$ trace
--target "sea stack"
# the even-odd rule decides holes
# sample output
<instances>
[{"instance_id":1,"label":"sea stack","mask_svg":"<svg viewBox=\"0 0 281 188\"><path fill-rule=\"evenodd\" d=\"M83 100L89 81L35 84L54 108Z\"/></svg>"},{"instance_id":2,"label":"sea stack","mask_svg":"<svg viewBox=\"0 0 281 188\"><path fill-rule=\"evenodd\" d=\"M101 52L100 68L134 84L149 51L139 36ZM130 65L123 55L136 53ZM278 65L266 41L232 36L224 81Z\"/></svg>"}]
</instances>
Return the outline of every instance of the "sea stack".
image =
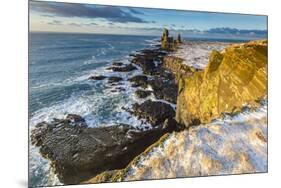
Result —
<instances>
[{"instance_id":1,"label":"sea stack","mask_svg":"<svg viewBox=\"0 0 281 188\"><path fill-rule=\"evenodd\" d=\"M169 32L168 29L164 28L163 33L161 39L161 48L166 50L168 51L172 51L176 49L178 45L178 44L182 43L181 37L179 33L178 36L176 40L173 39L173 37L169 36Z\"/></svg>"}]
</instances>

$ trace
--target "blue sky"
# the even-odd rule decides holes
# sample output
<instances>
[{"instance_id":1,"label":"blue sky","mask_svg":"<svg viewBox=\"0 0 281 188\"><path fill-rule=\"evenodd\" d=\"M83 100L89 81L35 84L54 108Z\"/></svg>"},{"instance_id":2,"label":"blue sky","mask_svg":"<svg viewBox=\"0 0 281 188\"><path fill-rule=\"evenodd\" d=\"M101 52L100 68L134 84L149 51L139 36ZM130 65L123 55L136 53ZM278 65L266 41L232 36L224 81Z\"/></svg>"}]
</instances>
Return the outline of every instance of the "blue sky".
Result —
<instances>
[{"instance_id":1,"label":"blue sky","mask_svg":"<svg viewBox=\"0 0 281 188\"><path fill-rule=\"evenodd\" d=\"M234 14L214 13L190 11L170 10L141 8L117 7L97 5L44 2L30 1L30 31L64 32L93 33L114 34L150 35L160 35L164 27L170 29L172 33L180 33L184 36L205 36L218 37L223 36L227 37L254 38L266 38L267 30L267 16Z\"/></svg>"}]
</instances>

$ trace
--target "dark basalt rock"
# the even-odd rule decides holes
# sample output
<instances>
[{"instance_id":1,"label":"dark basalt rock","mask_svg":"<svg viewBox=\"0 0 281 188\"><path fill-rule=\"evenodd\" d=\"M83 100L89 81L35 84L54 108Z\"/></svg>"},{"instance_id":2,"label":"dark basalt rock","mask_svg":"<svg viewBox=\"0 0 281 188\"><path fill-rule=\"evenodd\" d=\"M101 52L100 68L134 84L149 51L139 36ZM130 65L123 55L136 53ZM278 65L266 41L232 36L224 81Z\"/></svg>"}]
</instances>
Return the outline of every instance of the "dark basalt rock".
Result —
<instances>
[{"instance_id":1,"label":"dark basalt rock","mask_svg":"<svg viewBox=\"0 0 281 188\"><path fill-rule=\"evenodd\" d=\"M157 73L157 68L154 62L154 59L149 58L144 56L137 56L132 60L132 64L133 63L139 66L140 66L144 74L153 75L156 71Z\"/></svg>"},{"instance_id":2,"label":"dark basalt rock","mask_svg":"<svg viewBox=\"0 0 281 188\"><path fill-rule=\"evenodd\" d=\"M102 172L110 170L125 168L131 160L145 150L149 146L155 142L164 134L172 130L169 128L160 126L151 130L145 131L141 131L133 128L127 125L119 125L107 127L91 128L83 126L74 126L70 124L68 119L57 119L50 123L43 122L38 124L31 132L31 141L33 145L40 147L40 152L42 156L50 160L52 166L60 181L65 184L76 184L89 179ZM83 120L72 115L68 117L74 118L74 122Z\"/></svg>"},{"instance_id":3,"label":"dark basalt rock","mask_svg":"<svg viewBox=\"0 0 281 188\"><path fill-rule=\"evenodd\" d=\"M133 111L132 113L137 116L137 117L146 119L152 126L156 126L161 124L162 123L168 118L174 118L175 114L175 112L173 108L168 104L161 102L148 100L140 104L135 103L133 106Z\"/></svg>"},{"instance_id":4,"label":"dark basalt rock","mask_svg":"<svg viewBox=\"0 0 281 188\"><path fill-rule=\"evenodd\" d=\"M138 86L145 88L147 87L148 80L147 76L143 75L138 75L133 77L132 77L128 79L129 81L133 83L133 87L140 87Z\"/></svg>"},{"instance_id":5,"label":"dark basalt rock","mask_svg":"<svg viewBox=\"0 0 281 188\"><path fill-rule=\"evenodd\" d=\"M155 77L155 78L147 82L152 87L154 95L155 95L157 99L163 99L169 102L176 104L177 100L177 97L178 87L174 82L174 80L164 79L166 78L160 77Z\"/></svg>"},{"instance_id":6,"label":"dark basalt rock","mask_svg":"<svg viewBox=\"0 0 281 188\"><path fill-rule=\"evenodd\" d=\"M152 79L148 80L141 80L141 77L138 77L133 80L134 79L129 79L129 81L132 81L136 83L132 86L140 86L144 88L146 88L148 84L153 88L153 92L158 99L163 99L175 104L177 100L178 86L176 85L174 75L169 71L162 67L162 63L163 57L167 53L157 49L153 49L155 50L143 50L140 54L136 54L134 58L132 59L132 63L136 64L141 67L144 73L150 75L154 76ZM156 63L155 62L161 62L156 65Z\"/></svg>"},{"instance_id":7,"label":"dark basalt rock","mask_svg":"<svg viewBox=\"0 0 281 188\"><path fill-rule=\"evenodd\" d=\"M113 83L118 82L123 80L123 78L115 76L110 77L108 79L108 83Z\"/></svg>"},{"instance_id":8,"label":"dark basalt rock","mask_svg":"<svg viewBox=\"0 0 281 188\"><path fill-rule=\"evenodd\" d=\"M143 90L137 90L135 93L135 95L139 98L145 98L150 95L151 95L152 92L151 91Z\"/></svg>"},{"instance_id":9,"label":"dark basalt rock","mask_svg":"<svg viewBox=\"0 0 281 188\"><path fill-rule=\"evenodd\" d=\"M111 70L117 72L127 72L132 71L138 69L134 66L135 65L129 64L123 67L115 66L113 67L109 67L106 69Z\"/></svg>"},{"instance_id":10,"label":"dark basalt rock","mask_svg":"<svg viewBox=\"0 0 281 188\"><path fill-rule=\"evenodd\" d=\"M115 66L123 66L123 63L121 62L113 62L112 65Z\"/></svg>"},{"instance_id":11,"label":"dark basalt rock","mask_svg":"<svg viewBox=\"0 0 281 188\"><path fill-rule=\"evenodd\" d=\"M162 128L168 131L168 132L177 131L177 132L181 131L185 129L185 126L178 123L177 122L174 118L167 118L164 122Z\"/></svg>"},{"instance_id":12,"label":"dark basalt rock","mask_svg":"<svg viewBox=\"0 0 281 188\"><path fill-rule=\"evenodd\" d=\"M78 123L79 122L85 122L85 119L78 115L74 114L69 114L66 116L66 120L70 120L70 122Z\"/></svg>"},{"instance_id":13,"label":"dark basalt rock","mask_svg":"<svg viewBox=\"0 0 281 188\"><path fill-rule=\"evenodd\" d=\"M145 55L147 57L152 58L156 60L158 60L166 55L167 55L167 51L165 51L159 48L154 48L156 49L145 49L138 51L141 53L137 55Z\"/></svg>"},{"instance_id":14,"label":"dark basalt rock","mask_svg":"<svg viewBox=\"0 0 281 188\"><path fill-rule=\"evenodd\" d=\"M101 76L90 76L89 79L92 80L102 80L106 78L106 76L105 76L99 75Z\"/></svg>"},{"instance_id":15,"label":"dark basalt rock","mask_svg":"<svg viewBox=\"0 0 281 188\"><path fill-rule=\"evenodd\" d=\"M117 87L116 90L120 91L118 92L125 91L126 91L126 89L122 87Z\"/></svg>"},{"instance_id":16,"label":"dark basalt rock","mask_svg":"<svg viewBox=\"0 0 281 188\"><path fill-rule=\"evenodd\" d=\"M144 74L153 75L157 75L160 68L157 64L162 62L163 58L166 54L166 52L164 52L159 49L145 49L147 50L143 50L138 54L134 54L133 57L134 57L131 62L141 67L141 68L144 73ZM156 63L157 62L159 63Z\"/></svg>"}]
</instances>

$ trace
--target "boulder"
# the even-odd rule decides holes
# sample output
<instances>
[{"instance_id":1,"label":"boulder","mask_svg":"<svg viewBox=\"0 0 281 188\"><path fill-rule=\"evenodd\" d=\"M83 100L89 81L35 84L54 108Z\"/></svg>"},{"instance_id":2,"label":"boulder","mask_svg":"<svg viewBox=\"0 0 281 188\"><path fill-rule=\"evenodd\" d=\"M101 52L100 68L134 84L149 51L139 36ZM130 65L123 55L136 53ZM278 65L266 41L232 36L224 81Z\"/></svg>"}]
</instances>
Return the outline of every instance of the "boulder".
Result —
<instances>
[{"instance_id":1,"label":"boulder","mask_svg":"<svg viewBox=\"0 0 281 188\"><path fill-rule=\"evenodd\" d=\"M123 80L123 78L115 76L110 77L108 79L108 83L115 83Z\"/></svg>"},{"instance_id":2,"label":"boulder","mask_svg":"<svg viewBox=\"0 0 281 188\"><path fill-rule=\"evenodd\" d=\"M171 80L168 79L168 80L162 77L154 77L154 79L152 79L147 83L152 87L154 95L158 99L163 99L174 104L176 104L177 98L178 87L175 83L173 79Z\"/></svg>"},{"instance_id":3,"label":"boulder","mask_svg":"<svg viewBox=\"0 0 281 188\"><path fill-rule=\"evenodd\" d=\"M106 78L106 76L99 75L97 76L90 76L89 79L92 80L102 80Z\"/></svg>"},{"instance_id":4,"label":"boulder","mask_svg":"<svg viewBox=\"0 0 281 188\"><path fill-rule=\"evenodd\" d=\"M140 89L136 91L135 94L138 98L145 98L149 96L150 94L151 96L152 91L144 90L140 90Z\"/></svg>"},{"instance_id":5,"label":"boulder","mask_svg":"<svg viewBox=\"0 0 281 188\"><path fill-rule=\"evenodd\" d=\"M153 75L157 74L160 67L159 68L158 63L161 63L163 59L163 58L166 54L166 52L164 52L160 49L148 49L140 51L140 53L136 54L134 54L134 58L131 61L132 63L137 65L141 68L144 73L144 74Z\"/></svg>"},{"instance_id":6,"label":"boulder","mask_svg":"<svg viewBox=\"0 0 281 188\"><path fill-rule=\"evenodd\" d=\"M80 116L76 114L69 114L66 116L67 117L65 118L71 122L77 123L80 122L85 122L85 119Z\"/></svg>"},{"instance_id":7,"label":"boulder","mask_svg":"<svg viewBox=\"0 0 281 188\"><path fill-rule=\"evenodd\" d=\"M136 67L131 64L130 64L123 66L124 67L118 66L109 67L106 69L111 70L117 72L127 72L131 71L136 70Z\"/></svg>"},{"instance_id":8,"label":"boulder","mask_svg":"<svg viewBox=\"0 0 281 188\"><path fill-rule=\"evenodd\" d=\"M179 81L179 95L177 99L177 108L176 119L178 122L187 126L194 124L210 122L212 119L217 118L226 113L232 114L240 111L247 105L254 107L259 105L259 100L263 99L267 94L267 41L264 40L260 41L254 41L243 44L235 44L228 47L222 52L213 51L210 56L208 65L204 71L195 72L192 76L182 77Z\"/></svg>"},{"instance_id":9,"label":"boulder","mask_svg":"<svg viewBox=\"0 0 281 188\"><path fill-rule=\"evenodd\" d=\"M152 126L156 126L161 124L168 118L174 118L175 116L175 112L173 108L168 104L161 102L148 100L140 104L135 103L133 106L133 112L131 112L139 118L143 118L147 120Z\"/></svg>"},{"instance_id":10,"label":"boulder","mask_svg":"<svg viewBox=\"0 0 281 188\"><path fill-rule=\"evenodd\" d=\"M144 74L153 75L157 70L157 68L154 62L155 60L153 58L147 57L144 55L140 55L136 56L133 60L132 58L132 63L136 64L136 65L140 66Z\"/></svg>"},{"instance_id":11,"label":"boulder","mask_svg":"<svg viewBox=\"0 0 281 188\"><path fill-rule=\"evenodd\" d=\"M121 62L113 62L112 65L115 66L123 66L123 63Z\"/></svg>"},{"instance_id":12,"label":"boulder","mask_svg":"<svg viewBox=\"0 0 281 188\"><path fill-rule=\"evenodd\" d=\"M147 76L143 75L138 75L134 76L128 79L128 81L132 82L134 87L140 87L138 86L145 88L147 87L147 83L148 79Z\"/></svg>"}]
</instances>

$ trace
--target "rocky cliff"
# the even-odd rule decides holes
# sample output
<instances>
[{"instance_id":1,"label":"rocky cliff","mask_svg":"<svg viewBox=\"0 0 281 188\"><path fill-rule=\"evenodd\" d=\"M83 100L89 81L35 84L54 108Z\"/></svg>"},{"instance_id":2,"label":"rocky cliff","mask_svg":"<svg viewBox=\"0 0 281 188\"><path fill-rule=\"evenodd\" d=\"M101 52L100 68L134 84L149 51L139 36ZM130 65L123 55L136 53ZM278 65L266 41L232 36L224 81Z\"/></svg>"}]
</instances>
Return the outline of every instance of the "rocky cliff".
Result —
<instances>
[{"instance_id":1,"label":"rocky cliff","mask_svg":"<svg viewBox=\"0 0 281 188\"><path fill-rule=\"evenodd\" d=\"M170 178L202 176L217 175L223 175L247 173L256 173L267 172L267 103L265 102L260 107L253 111L246 110L232 117L231 116L202 125L189 127L190 128L180 132L175 132L166 134L160 138L160 140L149 147L141 154L131 161L127 167L121 170L111 171L107 171L91 179L84 183L93 183L108 182L125 181L142 180Z\"/></svg>"},{"instance_id":2,"label":"rocky cliff","mask_svg":"<svg viewBox=\"0 0 281 188\"><path fill-rule=\"evenodd\" d=\"M172 72L178 77L179 85L179 95L177 101L177 110L176 117L179 122L188 126L192 124L200 124L200 126L192 126L180 132L167 133L130 162L127 167L120 170L108 170L82 183L91 183L125 181L154 179L184 177L246 173L263 172L267 172L267 102L266 98L267 84L267 41L255 41L250 43L232 45L226 48L223 52L213 51L210 56L209 62L205 70L196 70L190 66L182 63L182 59L174 56L170 56L164 57L163 66ZM224 118L216 119L214 118L221 116L223 113L227 113ZM246 106L255 107L249 110Z\"/></svg>"},{"instance_id":3,"label":"rocky cliff","mask_svg":"<svg viewBox=\"0 0 281 188\"><path fill-rule=\"evenodd\" d=\"M183 59L175 56L165 56L163 60L163 67L168 70L172 72L175 76L176 83L182 77L190 76L191 75L195 72L198 71L196 68L189 66L183 63Z\"/></svg>"},{"instance_id":4,"label":"rocky cliff","mask_svg":"<svg viewBox=\"0 0 281 188\"><path fill-rule=\"evenodd\" d=\"M178 122L187 126L194 124L207 123L225 113L230 113L232 114L238 112L245 106L257 106L259 102L267 93L267 41L263 40L259 41L254 41L243 44L235 44L228 47L222 52L214 51L210 55L208 65L205 70L196 72L190 76L186 76L179 79L179 90L177 102L177 107L176 118Z\"/></svg>"}]
</instances>

